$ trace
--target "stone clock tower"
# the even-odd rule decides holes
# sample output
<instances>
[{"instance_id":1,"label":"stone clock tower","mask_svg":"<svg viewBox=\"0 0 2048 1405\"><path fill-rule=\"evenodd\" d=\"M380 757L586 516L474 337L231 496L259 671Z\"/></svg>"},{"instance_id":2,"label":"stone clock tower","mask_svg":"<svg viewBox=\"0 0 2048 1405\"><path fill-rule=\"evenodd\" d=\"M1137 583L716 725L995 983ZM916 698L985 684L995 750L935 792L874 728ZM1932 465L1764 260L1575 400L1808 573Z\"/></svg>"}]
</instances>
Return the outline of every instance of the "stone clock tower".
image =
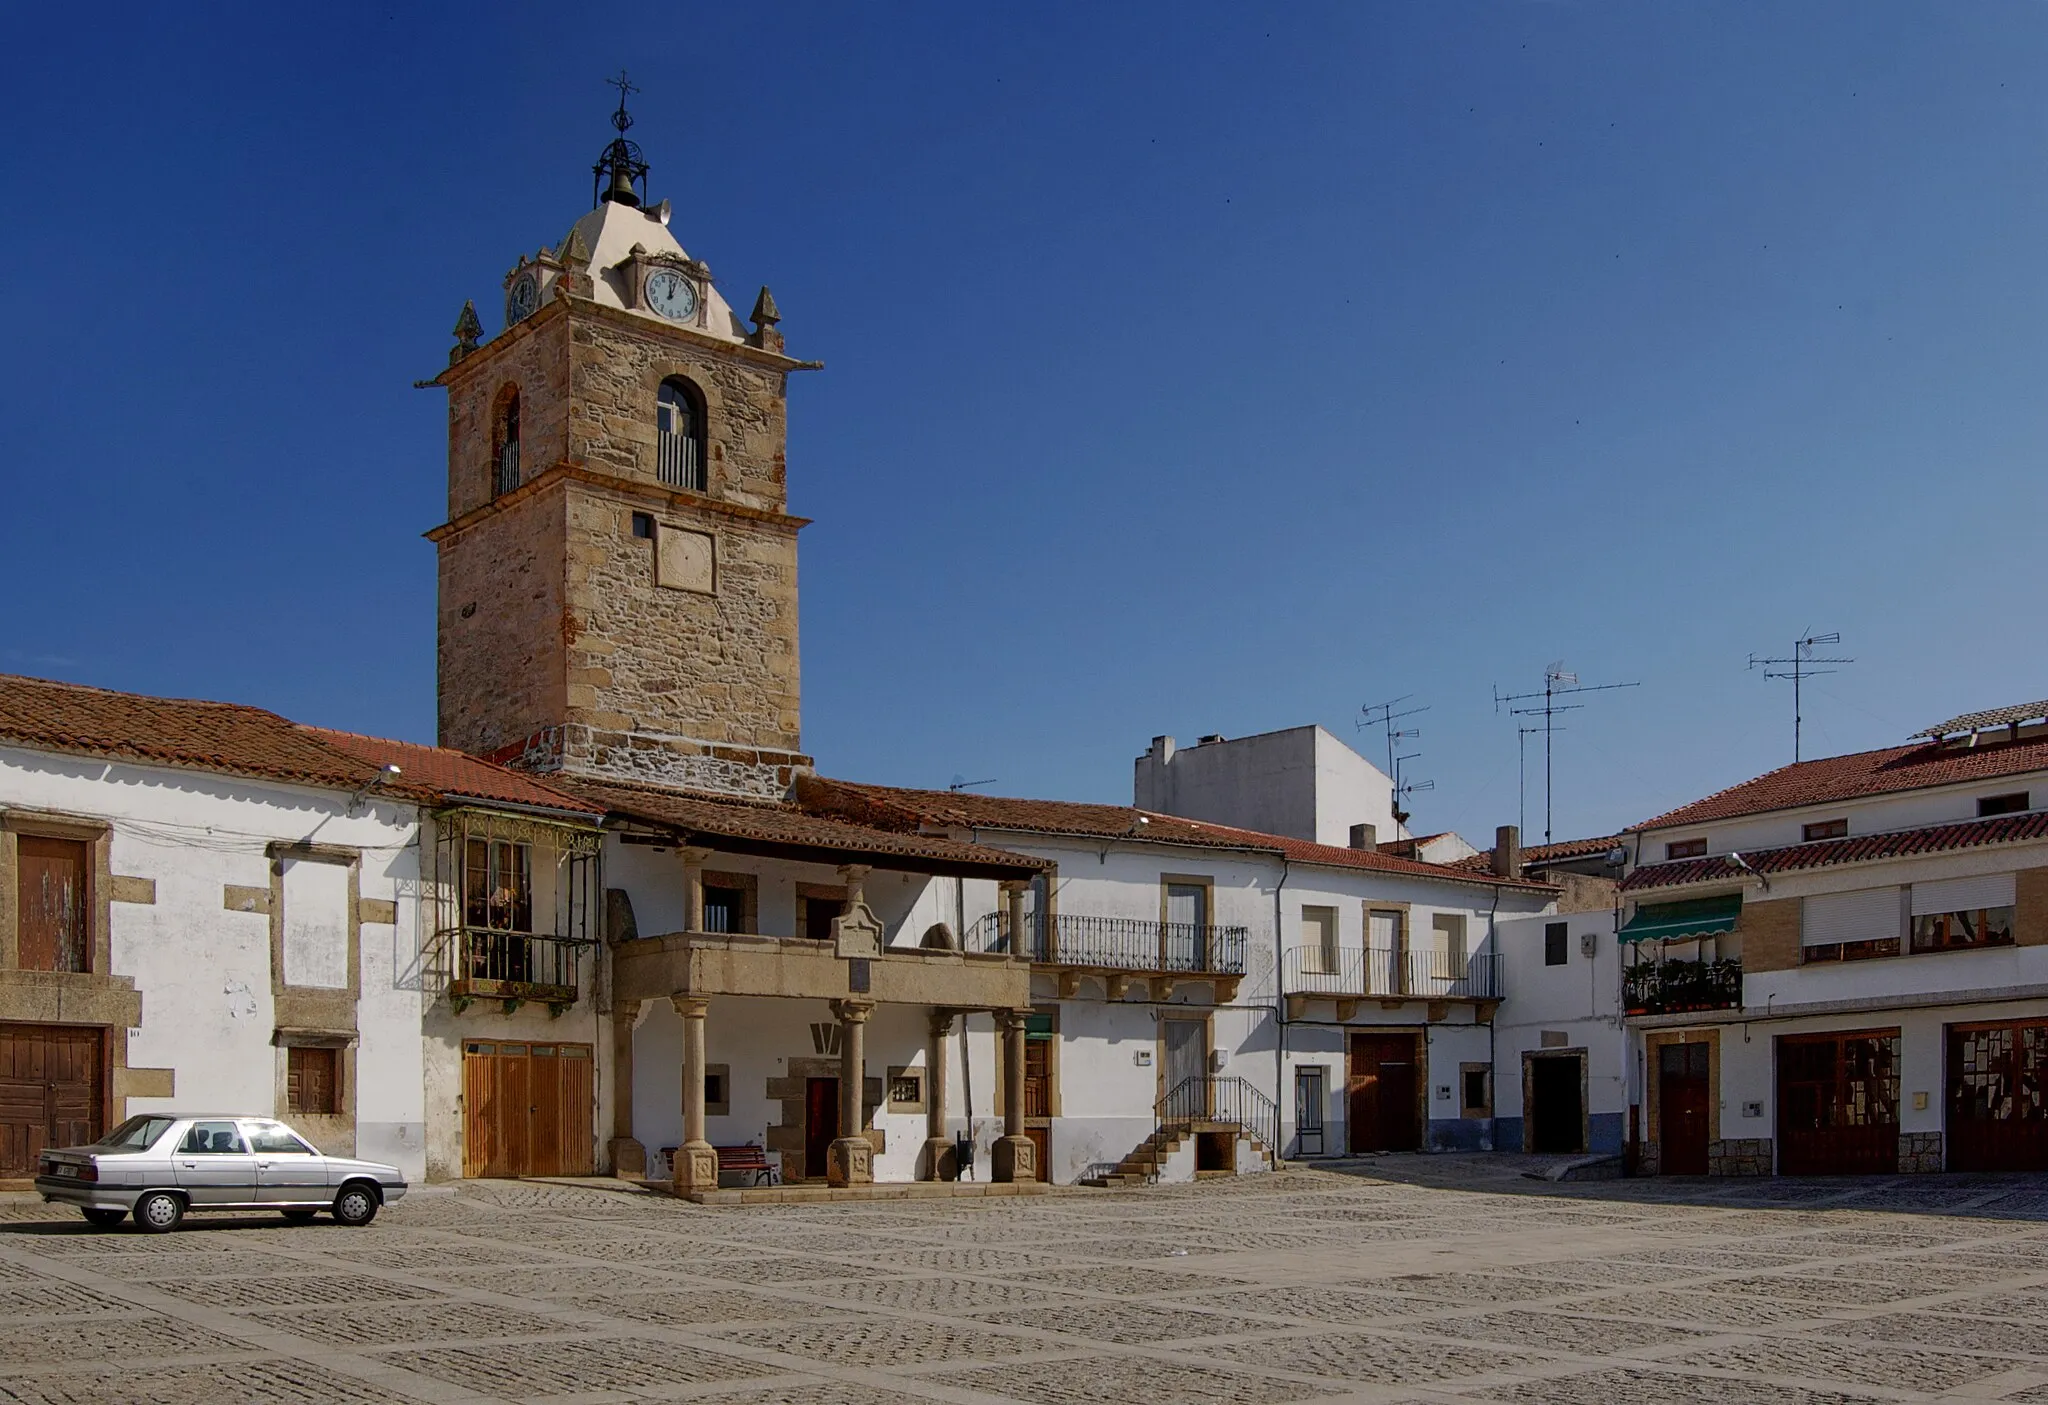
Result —
<instances>
[{"instance_id":1,"label":"stone clock tower","mask_svg":"<svg viewBox=\"0 0 2048 1405\"><path fill-rule=\"evenodd\" d=\"M533 769L778 799L810 759L801 754L797 614L797 534L806 521L785 511L786 387L791 372L816 366L784 355L776 306L764 287L746 327L669 230L670 204L644 205L646 163L625 132L630 123L622 96L615 138L595 168L594 206L556 246L522 258L505 278L505 330L486 342L472 305L464 307L448 369L434 381L450 393L448 521L427 534L437 547L440 743Z\"/></svg>"}]
</instances>

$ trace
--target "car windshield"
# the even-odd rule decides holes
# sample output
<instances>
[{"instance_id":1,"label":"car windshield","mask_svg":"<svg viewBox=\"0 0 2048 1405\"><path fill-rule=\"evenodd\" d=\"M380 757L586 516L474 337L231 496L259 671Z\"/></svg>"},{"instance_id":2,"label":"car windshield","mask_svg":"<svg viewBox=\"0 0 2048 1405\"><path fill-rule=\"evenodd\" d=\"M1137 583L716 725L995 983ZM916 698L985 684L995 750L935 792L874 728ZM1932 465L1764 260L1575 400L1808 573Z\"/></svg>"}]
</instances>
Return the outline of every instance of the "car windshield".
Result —
<instances>
[{"instance_id":1,"label":"car windshield","mask_svg":"<svg viewBox=\"0 0 2048 1405\"><path fill-rule=\"evenodd\" d=\"M112 1151L138 1151L148 1149L170 1128L175 1119L169 1117L138 1115L125 1120L93 1145L97 1148Z\"/></svg>"}]
</instances>

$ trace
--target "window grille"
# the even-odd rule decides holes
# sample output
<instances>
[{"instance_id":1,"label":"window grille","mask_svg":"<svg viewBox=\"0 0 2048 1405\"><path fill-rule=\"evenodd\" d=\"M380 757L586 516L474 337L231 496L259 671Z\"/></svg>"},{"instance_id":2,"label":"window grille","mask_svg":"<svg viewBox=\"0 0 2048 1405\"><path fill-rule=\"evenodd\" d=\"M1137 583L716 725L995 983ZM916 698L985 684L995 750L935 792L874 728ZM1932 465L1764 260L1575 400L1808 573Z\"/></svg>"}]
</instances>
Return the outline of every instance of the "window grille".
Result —
<instances>
[{"instance_id":1,"label":"window grille","mask_svg":"<svg viewBox=\"0 0 2048 1405\"><path fill-rule=\"evenodd\" d=\"M657 410L657 475L664 485L700 492L705 490L702 419L692 392L681 380L664 381L659 391Z\"/></svg>"}]
</instances>

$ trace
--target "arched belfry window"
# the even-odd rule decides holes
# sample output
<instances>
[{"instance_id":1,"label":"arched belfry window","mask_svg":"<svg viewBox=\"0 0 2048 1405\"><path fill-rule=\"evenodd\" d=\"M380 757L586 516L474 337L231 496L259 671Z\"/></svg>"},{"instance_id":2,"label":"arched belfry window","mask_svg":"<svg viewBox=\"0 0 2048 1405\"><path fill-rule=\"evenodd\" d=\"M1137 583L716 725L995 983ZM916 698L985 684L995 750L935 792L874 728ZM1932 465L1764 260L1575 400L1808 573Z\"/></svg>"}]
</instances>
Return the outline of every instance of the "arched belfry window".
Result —
<instances>
[{"instance_id":1,"label":"arched belfry window","mask_svg":"<svg viewBox=\"0 0 2048 1405\"><path fill-rule=\"evenodd\" d=\"M515 388L502 398L494 429L493 495L504 495L518 486L521 480L521 419L519 395Z\"/></svg>"},{"instance_id":2,"label":"arched belfry window","mask_svg":"<svg viewBox=\"0 0 2048 1405\"><path fill-rule=\"evenodd\" d=\"M703 400L696 387L680 377L670 377L659 388L657 411L657 466L659 481L668 486L701 492L706 488L705 452L705 420Z\"/></svg>"}]
</instances>

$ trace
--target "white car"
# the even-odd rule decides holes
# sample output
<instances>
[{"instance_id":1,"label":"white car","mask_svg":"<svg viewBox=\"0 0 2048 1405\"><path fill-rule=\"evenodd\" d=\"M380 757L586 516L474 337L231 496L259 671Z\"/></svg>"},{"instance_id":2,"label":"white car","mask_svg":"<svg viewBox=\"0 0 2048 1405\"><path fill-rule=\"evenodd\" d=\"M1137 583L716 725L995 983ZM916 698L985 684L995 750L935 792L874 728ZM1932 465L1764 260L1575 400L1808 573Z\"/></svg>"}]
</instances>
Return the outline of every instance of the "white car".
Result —
<instances>
[{"instance_id":1,"label":"white car","mask_svg":"<svg viewBox=\"0 0 2048 1405\"><path fill-rule=\"evenodd\" d=\"M408 1186L400 1170L390 1165L323 1154L286 1125L271 1118L230 1115L182 1116L147 1114L130 1117L93 1145L42 1152L35 1186L46 1202L77 1205L92 1224L110 1227L129 1215L146 1232L166 1232L178 1226L186 1212L272 1210L301 1223L324 1209L345 1225L368 1225L383 1204L402 1198Z\"/></svg>"}]
</instances>

